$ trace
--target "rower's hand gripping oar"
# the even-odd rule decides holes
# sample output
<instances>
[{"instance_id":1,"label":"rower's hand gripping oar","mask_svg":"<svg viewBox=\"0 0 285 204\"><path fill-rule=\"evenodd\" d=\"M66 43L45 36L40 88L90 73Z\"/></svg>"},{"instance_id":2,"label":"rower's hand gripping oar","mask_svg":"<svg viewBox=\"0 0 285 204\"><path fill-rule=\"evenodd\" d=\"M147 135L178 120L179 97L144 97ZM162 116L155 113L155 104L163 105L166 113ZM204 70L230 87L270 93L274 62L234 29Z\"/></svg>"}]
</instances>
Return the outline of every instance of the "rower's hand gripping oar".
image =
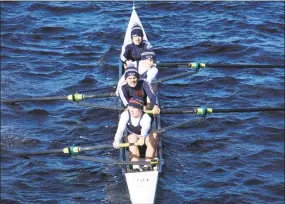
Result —
<instances>
[{"instance_id":1,"label":"rower's hand gripping oar","mask_svg":"<svg viewBox=\"0 0 285 204\"><path fill-rule=\"evenodd\" d=\"M47 101L64 100L75 101L77 102L84 99L97 98L114 97L116 97L116 93L114 92L110 92L112 93L103 93L99 94L85 95L77 93L66 96L59 96L45 97L41 97L23 98L13 99L1 100L1 102L8 103L24 102L41 101Z\"/></svg>"}]
</instances>

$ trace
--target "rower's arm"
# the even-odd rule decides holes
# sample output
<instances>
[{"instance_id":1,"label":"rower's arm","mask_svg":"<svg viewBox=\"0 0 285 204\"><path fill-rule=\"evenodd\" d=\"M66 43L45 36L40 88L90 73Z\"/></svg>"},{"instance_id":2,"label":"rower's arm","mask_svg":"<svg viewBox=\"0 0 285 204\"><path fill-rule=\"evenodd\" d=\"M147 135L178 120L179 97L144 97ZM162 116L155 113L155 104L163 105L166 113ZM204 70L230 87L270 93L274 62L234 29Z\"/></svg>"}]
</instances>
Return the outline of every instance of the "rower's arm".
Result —
<instances>
[{"instance_id":1,"label":"rower's arm","mask_svg":"<svg viewBox=\"0 0 285 204\"><path fill-rule=\"evenodd\" d=\"M123 63L127 63L125 62L129 59L127 59L128 57L128 53L130 49L130 47L128 43L127 45L122 47L122 50L120 58Z\"/></svg>"},{"instance_id":2,"label":"rower's arm","mask_svg":"<svg viewBox=\"0 0 285 204\"><path fill-rule=\"evenodd\" d=\"M151 102L152 106L157 105L158 105L157 102L156 97L154 93L149 84L145 81L143 83L143 87L145 91Z\"/></svg>"},{"instance_id":3,"label":"rower's arm","mask_svg":"<svg viewBox=\"0 0 285 204\"><path fill-rule=\"evenodd\" d=\"M119 123L117 129L114 139L114 141L120 141L124 133L124 131L126 127L127 123L129 119L128 111L126 111L121 114Z\"/></svg>"},{"instance_id":4,"label":"rower's arm","mask_svg":"<svg viewBox=\"0 0 285 204\"><path fill-rule=\"evenodd\" d=\"M144 114L142 120L141 118L140 124L142 128L141 129L141 136L142 136L146 137L149 133L151 126L151 119L149 115L148 114Z\"/></svg>"},{"instance_id":5,"label":"rower's arm","mask_svg":"<svg viewBox=\"0 0 285 204\"><path fill-rule=\"evenodd\" d=\"M130 99L129 95L125 87L126 86L122 86L119 91L120 91L120 95L119 93L122 103L123 101L124 106L126 107L128 104L128 102Z\"/></svg>"}]
</instances>

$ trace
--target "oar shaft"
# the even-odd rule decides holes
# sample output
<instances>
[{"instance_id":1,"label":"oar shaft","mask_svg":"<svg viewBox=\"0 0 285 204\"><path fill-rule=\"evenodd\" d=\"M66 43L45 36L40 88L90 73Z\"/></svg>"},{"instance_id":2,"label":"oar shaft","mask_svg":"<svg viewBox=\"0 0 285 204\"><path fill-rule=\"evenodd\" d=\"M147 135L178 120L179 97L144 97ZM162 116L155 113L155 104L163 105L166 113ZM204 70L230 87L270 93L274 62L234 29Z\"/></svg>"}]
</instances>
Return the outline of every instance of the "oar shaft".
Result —
<instances>
[{"instance_id":1,"label":"oar shaft","mask_svg":"<svg viewBox=\"0 0 285 204\"><path fill-rule=\"evenodd\" d=\"M80 152L86 151L97 150L109 149L113 148L113 146L109 144L102 144L104 145L88 146L82 147L73 145L72 147L68 147L61 149L54 149L41 151L29 152L24 152L20 154L22 155L35 155L52 154L58 153L71 154L76 154ZM132 146L137 146L140 144L136 143L120 143L120 148Z\"/></svg>"},{"instance_id":2,"label":"oar shaft","mask_svg":"<svg viewBox=\"0 0 285 204\"><path fill-rule=\"evenodd\" d=\"M19 155L38 155L51 154L64 153L64 149L50 149L52 150L39 151L31 152L27 152L19 153Z\"/></svg>"},{"instance_id":3,"label":"oar shaft","mask_svg":"<svg viewBox=\"0 0 285 204\"><path fill-rule=\"evenodd\" d=\"M78 152L87 151L96 150L109 149L113 148L113 146L108 144L106 144L104 145L89 146L83 147L78 147ZM121 143L119 144L120 148L132 146L137 146L140 144L136 143Z\"/></svg>"},{"instance_id":4,"label":"oar shaft","mask_svg":"<svg viewBox=\"0 0 285 204\"><path fill-rule=\"evenodd\" d=\"M201 118L188 120L186 121L184 121L180 123L173 125L163 128L162 128L152 131L152 133L160 133L174 129L178 127L181 127L185 125L194 125L198 124L206 118L202 117Z\"/></svg>"},{"instance_id":5,"label":"oar shaft","mask_svg":"<svg viewBox=\"0 0 285 204\"><path fill-rule=\"evenodd\" d=\"M227 64L209 63L197 63L203 66L200 67L203 68L243 68L285 68L285 65L279 64ZM191 62L187 62L181 61L179 62L166 62L158 63L157 66L159 68L180 68L191 67Z\"/></svg>"},{"instance_id":6,"label":"oar shaft","mask_svg":"<svg viewBox=\"0 0 285 204\"><path fill-rule=\"evenodd\" d=\"M196 109L194 108L192 109L161 109L160 114L194 114L196 113Z\"/></svg>"},{"instance_id":7,"label":"oar shaft","mask_svg":"<svg viewBox=\"0 0 285 204\"><path fill-rule=\"evenodd\" d=\"M220 108L215 109L211 108L201 107L200 108L182 109L162 109L160 110L160 114L194 114L201 115L215 113L221 113L240 112L252 112L271 111L284 111L285 109L284 107L276 107L278 108L266 107L248 108L228 108L222 109L224 108L218 109ZM150 114L152 114L152 110L146 110L143 112Z\"/></svg>"},{"instance_id":8,"label":"oar shaft","mask_svg":"<svg viewBox=\"0 0 285 204\"><path fill-rule=\"evenodd\" d=\"M222 113L239 112L252 112L269 111L284 111L285 109L285 108L277 108L265 107L262 107L258 108L242 108L226 109L212 109L212 113Z\"/></svg>"},{"instance_id":9,"label":"oar shaft","mask_svg":"<svg viewBox=\"0 0 285 204\"><path fill-rule=\"evenodd\" d=\"M167 77L166 77L159 79L153 81L152 83L159 83L170 80L185 76L192 75L190 74L195 74L195 72L185 72L181 73Z\"/></svg>"},{"instance_id":10,"label":"oar shaft","mask_svg":"<svg viewBox=\"0 0 285 204\"><path fill-rule=\"evenodd\" d=\"M97 98L112 97L116 97L116 93L114 92L110 92L112 93L106 93L98 94L88 95L84 95L85 100L86 99L91 98Z\"/></svg>"},{"instance_id":11,"label":"oar shaft","mask_svg":"<svg viewBox=\"0 0 285 204\"><path fill-rule=\"evenodd\" d=\"M285 67L284 65L270 64L267 65L263 64L206 64L206 67L215 68L283 68Z\"/></svg>"},{"instance_id":12,"label":"oar shaft","mask_svg":"<svg viewBox=\"0 0 285 204\"><path fill-rule=\"evenodd\" d=\"M80 102L79 105L93 108L104 109L113 110L122 111L126 108L115 106L105 106L93 104L88 103L84 103Z\"/></svg>"},{"instance_id":13,"label":"oar shaft","mask_svg":"<svg viewBox=\"0 0 285 204\"><path fill-rule=\"evenodd\" d=\"M79 152L86 151L96 150L109 149L114 147L111 145L105 144L107 145L103 145L91 146L79 147Z\"/></svg>"},{"instance_id":14,"label":"oar shaft","mask_svg":"<svg viewBox=\"0 0 285 204\"><path fill-rule=\"evenodd\" d=\"M94 98L99 98L112 97L116 97L116 93L114 92L110 93L106 93L89 95L85 95L77 93L73 94L74 95L62 96L44 97L43 97L23 98L6 100L1 100L1 102L8 103L23 102L40 101L47 101L62 100L79 101L83 99Z\"/></svg>"},{"instance_id":15,"label":"oar shaft","mask_svg":"<svg viewBox=\"0 0 285 204\"><path fill-rule=\"evenodd\" d=\"M158 164L159 161L157 160L153 160L149 162L145 161L123 161L110 159L102 158L98 158L87 156L75 156L72 158L76 159L90 161L103 163L113 165L145 165Z\"/></svg>"},{"instance_id":16,"label":"oar shaft","mask_svg":"<svg viewBox=\"0 0 285 204\"><path fill-rule=\"evenodd\" d=\"M25 102L40 101L47 101L62 100L68 100L68 97L66 96L56 96L54 97L43 97L27 98L22 98L6 100L2 100L0 101L6 103Z\"/></svg>"}]
</instances>

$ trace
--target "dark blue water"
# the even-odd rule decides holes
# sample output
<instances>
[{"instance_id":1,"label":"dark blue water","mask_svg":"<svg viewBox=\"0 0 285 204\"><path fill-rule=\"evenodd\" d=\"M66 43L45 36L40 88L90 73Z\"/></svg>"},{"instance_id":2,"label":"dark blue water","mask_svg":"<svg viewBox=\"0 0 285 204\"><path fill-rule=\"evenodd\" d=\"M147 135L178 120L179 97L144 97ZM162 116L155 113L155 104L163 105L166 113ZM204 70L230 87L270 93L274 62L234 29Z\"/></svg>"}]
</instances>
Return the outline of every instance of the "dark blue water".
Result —
<instances>
[{"instance_id":1,"label":"dark blue water","mask_svg":"<svg viewBox=\"0 0 285 204\"><path fill-rule=\"evenodd\" d=\"M51 96L62 96L79 92L89 94L94 92L82 92L109 86L117 83L119 54L132 8L132 2L1 2L1 98L9 98ZM67 147L73 145L94 145L112 142L118 120L118 113L114 111L88 108L72 102L59 101L55 102L20 103L15 105L1 104L1 203L129 203L127 187L119 167L75 160L68 156L50 155L25 158L14 155L17 153ZM163 138L165 166L159 180L157 196L157 203L284 203L284 112L258 112L254 113L209 114L206 121L195 127L184 127L164 133ZM159 61L192 61L218 63L278 64L284 64L284 2L136 2L136 8L150 40L154 46ZM160 96L161 106L170 107L208 106L214 108L235 108L268 106L275 107L284 106L284 69L220 69L206 68L196 74L160 84ZM198 116L184 115L162 115L162 126L165 127ZM119 154L118 150L106 150L85 153L97 157L109 157L118 158ZM118 98L88 100L89 103L118 105ZM185 69L160 69L159 76L164 77L185 71ZM96 92L112 92L113 88L106 88Z\"/></svg>"}]
</instances>

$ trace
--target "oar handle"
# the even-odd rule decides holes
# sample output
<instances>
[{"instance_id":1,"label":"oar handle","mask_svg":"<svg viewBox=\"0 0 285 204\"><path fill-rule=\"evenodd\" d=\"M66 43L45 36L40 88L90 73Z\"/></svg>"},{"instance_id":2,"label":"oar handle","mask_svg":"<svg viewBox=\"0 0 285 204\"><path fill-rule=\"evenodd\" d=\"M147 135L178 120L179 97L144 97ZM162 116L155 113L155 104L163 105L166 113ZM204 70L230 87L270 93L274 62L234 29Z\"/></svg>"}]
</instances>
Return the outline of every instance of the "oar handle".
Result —
<instances>
[{"instance_id":1,"label":"oar handle","mask_svg":"<svg viewBox=\"0 0 285 204\"><path fill-rule=\"evenodd\" d=\"M139 144L137 143L120 143L119 147L120 145L120 149L121 148L133 146L139 146Z\"/></svg>"}]
</instances>

